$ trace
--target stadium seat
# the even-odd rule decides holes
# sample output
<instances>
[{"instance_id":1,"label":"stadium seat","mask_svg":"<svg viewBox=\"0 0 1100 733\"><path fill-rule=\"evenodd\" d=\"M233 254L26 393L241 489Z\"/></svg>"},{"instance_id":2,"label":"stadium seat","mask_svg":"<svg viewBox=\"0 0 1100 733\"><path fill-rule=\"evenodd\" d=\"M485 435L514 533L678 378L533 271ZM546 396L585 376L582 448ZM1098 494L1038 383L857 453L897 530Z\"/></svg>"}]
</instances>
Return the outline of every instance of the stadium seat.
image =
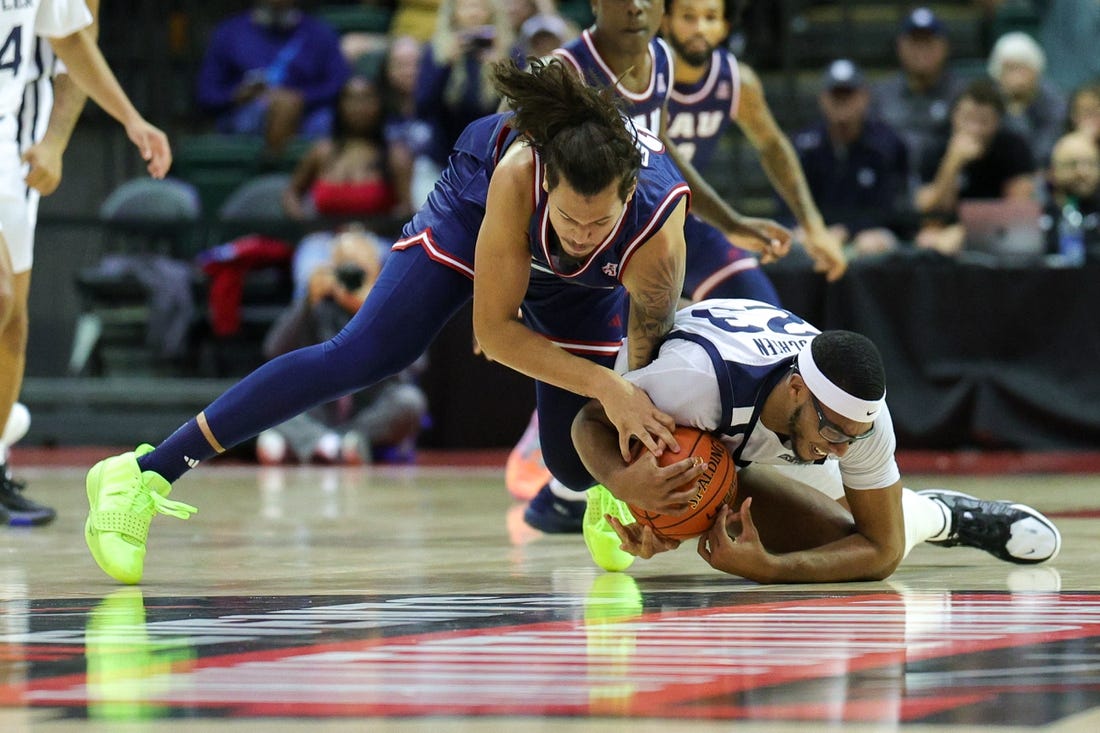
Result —
<instances>
[{"instance_id":1,"label":"stadium seat","mask_svg":"<svg viewBox=\"0 0 1100 733\"><path fill-rule=\"evenodd\" d=\"M199 282L189 262L202 235L201 201L194 185L172 178L158 180L144 177L125 182L109 195L99 209L99 218L111 243L98 265L79 269L75 282L81 305L67 369L72 376L92 372L145 370L153 366L162 352L165 338L181 344L193 324L193 298ZM113 349L122 356L113 362L104 356L104 349Z\"/></svg>"}]
</instances>

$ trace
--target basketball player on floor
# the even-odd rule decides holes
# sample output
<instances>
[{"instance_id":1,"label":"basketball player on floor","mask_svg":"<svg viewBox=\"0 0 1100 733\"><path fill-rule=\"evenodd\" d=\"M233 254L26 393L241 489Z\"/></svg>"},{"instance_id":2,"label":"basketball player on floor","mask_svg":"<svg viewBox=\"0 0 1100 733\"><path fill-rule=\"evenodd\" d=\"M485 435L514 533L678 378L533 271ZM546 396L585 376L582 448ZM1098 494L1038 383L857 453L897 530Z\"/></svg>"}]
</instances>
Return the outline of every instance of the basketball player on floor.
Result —
<instances>
[{"instance_id":1,"label":"basketball player on floor","mask_svg":"<svg viewBox=\"0 0 1100 733\"><path fill-rule=\"evenodd\" d=\"M277 357L243 379L155 448L149 445L98 462L86 480L90 509L84 538L101 569L122 582L135 583L142 578L149 522L157 512L186 518L195 508L166 499L172 482L199 463L305 409L370 385L408 366L420 355L451 316L473 297L474 334L488 357L534 378L548 467L568 485L581 491L594 483L576 455L569 433L575 413L591 398L598 398L620 433L623 453L635 439L654 452L675 444L672 421L612 369L624 332L630 331L629 363L636 368L648 363L671 324L683 281L683 221L691 191L655 136L629 123L607 94L587 86L556 59L523 72L507 61L491 67L494 84L516 112L488 116L467 126L427 202L407 224L365 302L342 332L327 342ZM762 250L774 246L775 229L741 225ZM629 323L621 318L629 296Z\"/></svg>"},{"instance_id":2,"label":"basketball player on floor","mask_svg":"<svg viewBox=\"0 0 1100 733\"><path fill-rule=\"evenodd\" d=\"M610 86L624 99L635 122L659 133L696 195L686 222L687 259L683 297L693 300L709 297L749 297L778 305L778 296L754 255L731 245L731 240L722 232L726 206L695 169L708 163L721 133L727 129L731 118L739 123L760 152L766 168L807 234L806 249L829 281L841 278L847 266L838 241L829 233L811 197L795 153L774 122L755 74L747 70L743 104L739 68L731 53L714 50L729 32L720 0L674 2L671 15L665 15L664 0L594 0L595 23L576 39L554 52L591 83ZM551 478L541 461L537 419L533 417L506 465L505 485L515 497L532 501L523 515L528 524L546 532L580 532L585 498ZM661 26L676 53L655 32Z\"/></svg>"},{"instance_id":3,"label":"basketball player on floor","mask_svg":"<svg viewBox=\"0 0 1100 733\"><path fill-rule=\"evenodd\" d=\"M28 326L27 308L39 195L53 193L61 178L61 158L88 93L126 128L127 134L149 164L150 174L162 178L170 166L171 156L166 137L139 115L119 86L96 45L92 14L81 0L31 0L0 11L0 37L5 39L0 50L0 170L4 177L0 195L0 291L9 295L0 299L0 425L6 426L0 438L0 518L17 525L45 524L55 518L54 510L23 497L23 485L12 478L7 462L9 446L25 434L30 419L25 407L16 403L23 379ZM66 65L64 72L57 66L54 52ZM98 0L92 0L93 11L98 10Z\"/></svg>"},{"instance_id":4,"label":"basketball player on floor","mask_svg":"<svg viewBox=\"0 0 1100 733\"><path fill-rule=\"evenodd\" d=\"M766 303L746 300L706 300L681 310L655 361L625 375L679 424L717 433L739 466L737 500L741 509L721 508L713 529L698 540L698 553L716 569L764 583L827 582L882 579L890 575L914 545L927 541L941 546L974 546L1010 563L1031 564L1055 558L1060 548L1060 533L1048 518L1025 505L981 500L956 492L938 489L916 492L904 488L894 456L896 442L885 398L885 377L878 349L864 336L846 331L821 332L795 315ZM624 502L667 513L678 508L670 495L692 463L692 457L660 469L651 454L625 463L598 404L590 403L579 413L573 427L573 438L585 466L603 485L589 490L584 536L595 561L604 569L623 570L637 556L645 558L680 545L635 522Z\"/></svg>"}]
</instances>

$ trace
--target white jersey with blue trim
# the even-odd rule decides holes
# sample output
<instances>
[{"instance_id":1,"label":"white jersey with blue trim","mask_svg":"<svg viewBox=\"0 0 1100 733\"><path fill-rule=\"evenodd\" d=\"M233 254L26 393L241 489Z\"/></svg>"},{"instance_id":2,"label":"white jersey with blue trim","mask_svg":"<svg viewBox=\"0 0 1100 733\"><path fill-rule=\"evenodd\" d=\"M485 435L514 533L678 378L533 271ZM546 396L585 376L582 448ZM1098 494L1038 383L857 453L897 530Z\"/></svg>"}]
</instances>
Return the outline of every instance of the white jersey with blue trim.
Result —
<instances>
[{"instance_id":1,"label":"white jersey with blue trim","mask_svg":"<svg viewBox=\"0 0 1100 733\"><path fill-rule=\"evenodd\" d=\"M0 115L15 114L21 106L26 86L39 72L35 62L35 54L37 37L53 38L69 36L92 23L92 15L82 0L13 0L0 5Z\"/></svg>"},{"instance_id":2,"label":"white jersey with blue trim","mask_svg":"<svg viewBox=\"0 0 1100 733\"><path fill-rule=\"evenodd\" d=\"M761 424L760 413L771 390L789 375L793 359L820 331L793 313L759 301L727 299L703 300L678 312L671 332L652 363L625 375L628 380L644 389L657 407L672 416L676 423L718 433L740 467L755 463L786 465L801 463L785 438ZM895 484L901 478L894 456L896 441L888 408L884 408L876 419L873 435L852 444L838 463L844 486L853 489L879 489Z\"/></svg>"},{"instance_id":3,"label":"white jersey with blue trim","mask_svg":"<svg viewBox=\"0 0 1100 733\"><path fill-rule=\"evenodd\" d=\"M64 72L64 66L53 50L47 39L36 36L33 49L27 60L31 65L24 91L22 103L18 112L18 123L19 148L21 153L34 144L41 141L45 134L53 107L54 97L53 77Z\"/></svg>"}]
</instances>

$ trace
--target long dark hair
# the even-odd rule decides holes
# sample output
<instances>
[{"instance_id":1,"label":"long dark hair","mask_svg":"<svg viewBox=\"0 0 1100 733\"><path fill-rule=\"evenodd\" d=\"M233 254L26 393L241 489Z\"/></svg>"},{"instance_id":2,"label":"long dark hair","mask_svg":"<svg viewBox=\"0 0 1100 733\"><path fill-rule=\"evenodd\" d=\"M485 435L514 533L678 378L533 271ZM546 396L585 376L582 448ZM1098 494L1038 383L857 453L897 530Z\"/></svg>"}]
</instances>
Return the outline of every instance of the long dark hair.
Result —
<instances>
[{"instance_id":1,"label":"long dark hair","mask_svg":"<svg viewBox=\"0 0 1100 733\"><path fill-rule=\"evenodd\" d=\"M564 178L573 189L585 196L595 195L617 181L620 200L625 200L637 177L642 161L636 142L637 132L620 110L617 94L589 86L558 59L543 60L531 58L529 71L521 70L510 60L497 63L492 68L492 82L514 111L513 128L523 131L545 161L547 182L551 190Z\"/></svg>"}]
</instances>

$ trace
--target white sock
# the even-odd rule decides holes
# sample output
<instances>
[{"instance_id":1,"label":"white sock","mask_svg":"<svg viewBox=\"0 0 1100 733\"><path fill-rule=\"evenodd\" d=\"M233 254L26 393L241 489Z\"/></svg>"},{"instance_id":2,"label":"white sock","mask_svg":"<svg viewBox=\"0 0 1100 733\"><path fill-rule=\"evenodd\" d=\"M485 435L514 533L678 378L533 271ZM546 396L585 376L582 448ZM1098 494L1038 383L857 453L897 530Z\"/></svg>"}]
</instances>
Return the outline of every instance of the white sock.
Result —
<instances>
[{"instance_id":1,"label":"white sock","mask_svg":"<svg viewBox=\"0 0 1100 733\"><path fill-rule=\"evenodd\" d=\"M905 556L916 545L929 540L947 539L950 528L951 517L946 507L940 502L928 497L922 496L911 490L902 488L902 500L906 541Z\"/></svg>"},{"instance_id":2,"label":"white sock","mask_svg":"<svg viewBox=\"0 0 1100 733\"><path fill-rule=\"evenodd\" d=\"M583 491L575 491L570 489L556 479L552 477L549 483L551 493L559 498L567 501L580 502L586 501L587 492Z\"/></svg>"},{"instance_id":3,"label":"white sock","mask_svg":"<svg viewBox=\"0 0 1100 733\"><path fill-rule=\"evenodd\" d=\"M28 431L31 420L29 410L21 403L16 402L12 406L6 423L0 436L0 443L5 449L16 443L25 436Z\"/></svg>"}]
</instances>

